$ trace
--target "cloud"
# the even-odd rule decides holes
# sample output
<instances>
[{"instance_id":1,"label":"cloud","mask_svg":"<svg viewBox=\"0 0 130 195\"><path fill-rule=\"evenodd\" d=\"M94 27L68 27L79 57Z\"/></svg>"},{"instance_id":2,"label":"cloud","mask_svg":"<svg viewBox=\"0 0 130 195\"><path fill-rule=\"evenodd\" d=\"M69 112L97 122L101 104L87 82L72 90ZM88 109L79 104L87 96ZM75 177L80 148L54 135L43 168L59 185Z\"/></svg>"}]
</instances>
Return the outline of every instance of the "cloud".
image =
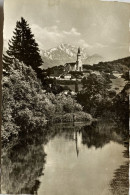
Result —
<instances>
[{"instance_id":1,"label":"cloud","mask_svg":"<svg viewBox=\"0 0 130 195\"><path fill-rule=\"evenodd\" d=\"M101 48L105 48L109 46L99 43L95 43L94 47Z\"/></svg>"},{"instance_id":2,"label":"cloud","mask_svg":"<svg viewBox=\"0 0 130 195\"><path fill-rule=\"evenodd\" d=\"M79 31L78 33L76 28L73 28L69 31L64 31L62 32L66 35L73 35L80 36L81 34Z\"/></svg>"},{"instance_id":3,"label":"cloud","mask_svg":"<svg viewBox=\"0 0 130 195\"><path fill-rule=\"evenodd\" d=\"M35 36L37 41L38 41L39 45L42 49L45 49L47 47L51 47L50 44L58 43L61 39L62 41L63 36L59 31L57 26L55 24L54 26L41 28L41 27L35 24L31 25L31 27L32 31Z\"/></svg>"},{"instance_id":4,"label":"cloud","mask_svg":"<svg viewBox=\"0 0 130 195\"><path fill-rule=\"evenodd\" d=\"M56 37L60 37L61 35L58 31L58 27L55 25L51 27L48 27L42 28L39 26L35 24L31 25L31 28L33 32L34 32L37 37L41 38L45 37L44 36L52 39L52 38Z\"/></svg>"},{"instance_id":5,"label":"cloud","mask_svg":"<svg viewBox=\"0 0 130 195\"><path fill-rule=\"evenodd\" d=\"M56 20L56 23L59 24L60 22L60 20Z\"/></svg>"},{"instance_id":6,"label":"cloud","mask_svg":"<svg viewBox=\"0 0 130 195\"><path fill-rule=\"evenodd\" d=\"M92 48L92 45L88 44L85 40L81 39L78 41L78 43L79 45L85 48Z\"/></svg>"},{"instance_id":7,"label":"cloud","mask_svg":"<svg viewBox=\"0 0 130 195\"><path fill-rule=\"evenodd\" d=\"M36 24L35 24L31 25L31 27L32 31L35 36L36 39L39 44L40 48L45 49L50 48L59 44L60 43L65 43L71 41L75 42L76 37L81 35L81 33L77 31L77 29L73 27L69 30L71 31L60 30L58 26L56 25L51 26L47 26L43 28Z\"/></svg>"},{"instance_id":8,"label":"cloud","mask_svg":"<svg viewBox=\"0 0 130 195\"><path fill-rule=\"evenodd\" d=\"M108 46L97 42L92 44L88 44L84 39L80 39L78 42L79 45L85 48L91 49L96 48L103 48L108 47Z\"/></svg>"},{"instance_id":9,"label":"cloud","mask_svg":"<svg viewBox=\"0 0 130 195\"><path fill-rule=\"evenodd\" d=\"M95 22L90 25L96 27L97 26L97 22L96 24Z\"/></svg>"}]
</instances>

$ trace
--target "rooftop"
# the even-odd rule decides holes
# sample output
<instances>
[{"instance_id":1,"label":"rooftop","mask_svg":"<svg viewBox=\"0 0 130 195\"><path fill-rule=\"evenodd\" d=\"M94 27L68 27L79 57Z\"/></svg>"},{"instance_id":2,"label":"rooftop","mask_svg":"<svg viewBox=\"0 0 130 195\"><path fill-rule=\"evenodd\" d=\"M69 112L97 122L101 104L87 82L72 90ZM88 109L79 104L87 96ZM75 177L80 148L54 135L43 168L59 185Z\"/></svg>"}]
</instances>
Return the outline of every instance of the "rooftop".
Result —
<instances>
[{"instance_id":1,"label":"rooftop","mask_svg":"<svg viewBox=\"0 0 130 195\"><path fill-rule=\"evenodd\" d=\"M73 65L73 66L77 63L75 62L71 62L69 63L64 64L67 65Z\"/></svg>"}]
</instances>

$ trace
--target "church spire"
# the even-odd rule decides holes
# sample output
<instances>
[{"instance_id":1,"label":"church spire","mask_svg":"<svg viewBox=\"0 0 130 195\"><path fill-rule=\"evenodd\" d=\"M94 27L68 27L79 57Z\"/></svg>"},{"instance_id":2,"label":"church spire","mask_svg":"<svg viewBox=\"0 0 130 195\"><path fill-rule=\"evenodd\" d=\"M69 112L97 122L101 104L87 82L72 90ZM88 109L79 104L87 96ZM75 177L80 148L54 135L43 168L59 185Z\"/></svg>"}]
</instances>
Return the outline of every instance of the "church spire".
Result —
<instances>
[{"instance_id":1,"label":"church spire","mask_svg":"<svg viewBox=\"0 0 130 195\"><path fill-rule=\"evenodd\" d=\"M78 71L82 71L82 63L81 59L80 46L78 49L77 55L77 59L76 63L77 65L76 70Z\"/></svg>"},{"instance_id":2,"label":"church spire","mask_svg":"<svg viewBox=\"0 0 130 195\"><path fill-rule=\"evenodd\" d=\"M78 49L78 54L80 54L80 46Z\"/></svg>"}]
</instances>

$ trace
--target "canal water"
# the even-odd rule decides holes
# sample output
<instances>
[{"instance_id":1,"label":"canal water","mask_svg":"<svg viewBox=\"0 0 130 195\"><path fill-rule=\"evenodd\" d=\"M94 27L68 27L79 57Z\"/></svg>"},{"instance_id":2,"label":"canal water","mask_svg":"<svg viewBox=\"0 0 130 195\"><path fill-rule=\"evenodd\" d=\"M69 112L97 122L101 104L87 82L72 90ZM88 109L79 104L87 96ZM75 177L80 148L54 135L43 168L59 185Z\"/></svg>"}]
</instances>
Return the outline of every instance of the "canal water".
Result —
<instances>
[{"instance_id":1,"label":"canal water","mask_svg":"<svg viewBox=\"0 0 130 195\"><path fill-rule=\"evenodd\" d=\"M112 124L107 125L102 122L90 125L85 123L64 124L51 125L47 127L46 133L32 133L32 135L27 135L10 148L6 148L3 150L2 165L2 193L11 194L27 194L50 195L103 195L128 194L128 159L125 154L127 150L123 143L123 131L119 129ZM125 166L124 170L119 169L123 166Z\"/></svg>"}]
</instances>

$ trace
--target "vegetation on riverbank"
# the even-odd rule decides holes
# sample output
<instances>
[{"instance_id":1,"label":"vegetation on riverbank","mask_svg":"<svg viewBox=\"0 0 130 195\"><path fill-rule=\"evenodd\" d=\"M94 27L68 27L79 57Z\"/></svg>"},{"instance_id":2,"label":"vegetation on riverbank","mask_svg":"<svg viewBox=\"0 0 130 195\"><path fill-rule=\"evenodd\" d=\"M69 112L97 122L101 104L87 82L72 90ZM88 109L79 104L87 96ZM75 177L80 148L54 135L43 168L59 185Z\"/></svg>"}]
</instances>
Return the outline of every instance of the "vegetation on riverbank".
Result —
<instances>
[{"instance_id":1,"label":"vegetation on riverbank","mask_svg":"<svg viewBox=\"0 0 130 195\"><path fill-rule=\"evenodd\" d=\"M64 117L64 121L72 120L73 113L75 113L75 120L91 120L92 118L91 116L83 112L83 107L74 100L70 95L66 95L62 93L55 95L52 93L47 93L43 89L42 85L35 72L31 67L19 62L18 60L14 60L14 61L10 66L9 71L3 69L3 84L2 107L2 137L3 141L8 141L13 136L18 136L19 132L23 132L37 131L45 126L48 120L55 121L56 116L57 117L60 122Z\"/></svg>"},{"instance_id":2,"label":"vegetation on riverbank","mask_svg":"<svg viewBox=\"0 0 130 195\"><path fill-rule=\"evenodd\" d=\"M89 114L82 111L78 112L72 113L66 113L62 115L62 114L54 116L53 118L53 122L74 122L77 121L75 122L83 121L81 122L86 121L92 121L92 116Z\"/></svg>"},{"instance_id":3,"label":"vegetation on riverbank","mask_svg":"<svg viewBox=\"0 0 130 195\"><path fill-rule=\"evenodd\" d=\"M129 104L129 83L128 76L123 78L125 78L125 83L126 83L123 89L122 89L117 95L115 90L111 89L111 80L105 75L104 74L100 75L91 74L86 78L82 79L83 89L78 93L76 98L78 102L79 103L83 106L84 110L85 111L89 112L93 117L103 117L105 118L114 120L126 125L128 128L129 109L128 110ZM123 74L126 75L127 71Z\"/></svg>"}]
</instances>

